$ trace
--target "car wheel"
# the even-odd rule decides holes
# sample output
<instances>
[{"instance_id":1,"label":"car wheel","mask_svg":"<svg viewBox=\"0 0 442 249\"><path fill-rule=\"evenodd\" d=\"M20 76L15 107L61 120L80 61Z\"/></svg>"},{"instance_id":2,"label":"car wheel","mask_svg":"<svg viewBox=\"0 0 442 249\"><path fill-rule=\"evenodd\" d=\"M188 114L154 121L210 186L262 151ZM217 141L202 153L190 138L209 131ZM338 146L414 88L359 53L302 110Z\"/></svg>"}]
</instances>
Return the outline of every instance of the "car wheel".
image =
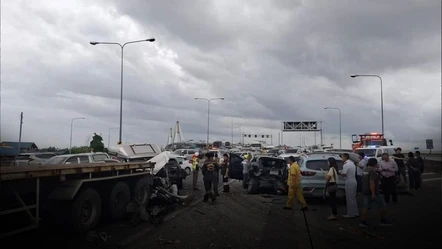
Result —
<instances>
[{"instance_id":1,"label":"car wheel","mask_svg":"<svg viewBox=\"0 0 442 249\"><path fill-rule=\"evenodd\" d=\"M259 186L259 182L256 178L252 178L249 180L248 189L248 193L251 194L258 194Z\"/></svg>"},{"instance_id":2,"label":"car wheel","mask_svg":"<svg viewBox=\"0 0 442 249\"><path fill-rule=\"evenodd\" d=\"M186 174L189 175L191 174L191 170L190 167L186 167L188 168L185 168Z\"/></svg>"}]
</instances>

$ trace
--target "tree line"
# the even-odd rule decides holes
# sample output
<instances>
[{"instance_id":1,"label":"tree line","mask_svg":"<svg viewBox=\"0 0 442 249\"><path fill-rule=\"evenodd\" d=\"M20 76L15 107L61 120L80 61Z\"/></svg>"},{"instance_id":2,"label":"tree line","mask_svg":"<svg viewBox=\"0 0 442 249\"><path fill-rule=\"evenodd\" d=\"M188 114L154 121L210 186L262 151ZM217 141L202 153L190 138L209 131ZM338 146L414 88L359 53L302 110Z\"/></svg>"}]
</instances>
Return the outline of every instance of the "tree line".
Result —
<instances>
[{"instance_id":1,"label":"tree line","mask_svg":"<svg viewBox=\"0 0 442 249\"><path fill-rule=\"evenodd\" d=\"M102 136L98 135L99 134L94 133L94 135L89 145L90 146L75 146L71 148L71 153L74 154L94 152L109 152L108 148L105 148ZM53 152L59 154L69 154L69 148L57 148L53 146L51 146L47 148L40 149L41 152Z\"/></svg>"}]
</instances>

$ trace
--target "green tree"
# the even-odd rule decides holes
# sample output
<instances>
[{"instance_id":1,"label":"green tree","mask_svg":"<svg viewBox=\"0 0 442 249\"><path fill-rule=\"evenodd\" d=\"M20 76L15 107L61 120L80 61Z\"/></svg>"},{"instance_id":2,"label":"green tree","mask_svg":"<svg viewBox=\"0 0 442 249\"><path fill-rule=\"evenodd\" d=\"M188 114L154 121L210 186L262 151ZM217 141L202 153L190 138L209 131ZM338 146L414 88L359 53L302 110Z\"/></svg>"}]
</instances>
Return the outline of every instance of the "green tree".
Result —
<instances>
[{"instance_id":1,"label":"green tree","mask_svg":"<svg viewBox=\"0 0 442 249\"><path fill-rule=\"evenodd\" d=\"M99 135L95 133L94 134L94 135L91 142L90 143L90 148L93 149L94 152L104 152L105 146L104 148L103 138Z\"/></svg>"}]
</instances>

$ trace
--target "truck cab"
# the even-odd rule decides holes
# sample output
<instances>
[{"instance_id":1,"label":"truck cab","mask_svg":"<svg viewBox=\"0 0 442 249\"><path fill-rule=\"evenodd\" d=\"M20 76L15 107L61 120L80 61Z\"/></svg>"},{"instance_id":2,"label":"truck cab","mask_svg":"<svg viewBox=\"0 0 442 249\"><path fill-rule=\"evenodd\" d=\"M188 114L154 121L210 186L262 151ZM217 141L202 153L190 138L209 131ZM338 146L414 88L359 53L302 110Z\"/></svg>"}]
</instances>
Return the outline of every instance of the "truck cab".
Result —
<instances>
[{"instance_id":1,"label":"truck cab","mask_svg":"<svg viewBox=\"0 0 442 249\"><path fill-rule=\"evenodd\" d=\"M358 148L372 146L388 146L387 141L384 136L384 134L378 133L365 133L367 134L362 134L358 135L354 134L352 136L352 146L353 152ZM392 140L389 140L391 146L393 145Z\"/></svg>"}]
</instances>

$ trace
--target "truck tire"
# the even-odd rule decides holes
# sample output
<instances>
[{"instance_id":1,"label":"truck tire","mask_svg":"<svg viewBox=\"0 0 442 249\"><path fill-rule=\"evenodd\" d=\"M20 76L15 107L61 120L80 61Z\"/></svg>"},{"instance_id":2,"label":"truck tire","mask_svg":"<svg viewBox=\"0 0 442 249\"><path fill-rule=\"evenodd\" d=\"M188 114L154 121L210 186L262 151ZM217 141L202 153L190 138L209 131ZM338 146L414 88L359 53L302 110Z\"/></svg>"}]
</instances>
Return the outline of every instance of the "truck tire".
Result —
<instances>
[{"instance_id":1,"label":"truck tire","mask_svg":"<svg viewBox=\"0 0 442 249\"><path fill-rule=\"evenodd\" d=\"M259 182L256 178L252 178L249 180L248 189L248 193L251 194L258 194L259 186Z\"/></svg>"},{"instance_id":2,"label":"truck tire","mask_svg":"<svg viewBox=\"0 0 442 249\"><path fill-rule=\"evenodd\" d=\"M117 182L113 187L111 191L107 200L106 207L107 207L108 217L112 220L120 220L125 216L126 212L126 208L129 203L130 203L131 199L131 194L130 190L128 186L125 182Z\"/></svg>"},{"instance_id":3,"label":"truck tire","mask_svg":"<svg viewBox=\"0 0 442 249\"><path fill-rule=\"evenodd\" d=\"M74 230L80 232L85 232L92 229L97 226L100 220L102 211L102 206L101 199L99 193L95 189L91 188L87 188L77 195L72 203L71 216L71 220L70 222Z\"/></svg>"},{"instance_id":4,"label":"truck tire","mask_svg":"<svg viewBox=\"0 0 442 249\"><path fill-rule=\"evenodd\" d=\"M133 197L136 202L140 204L145 204L146 206L150 197L150 181L147 179L143 177L138 180L134 188L134 197Z\"/></svg>"}]
</instances>

